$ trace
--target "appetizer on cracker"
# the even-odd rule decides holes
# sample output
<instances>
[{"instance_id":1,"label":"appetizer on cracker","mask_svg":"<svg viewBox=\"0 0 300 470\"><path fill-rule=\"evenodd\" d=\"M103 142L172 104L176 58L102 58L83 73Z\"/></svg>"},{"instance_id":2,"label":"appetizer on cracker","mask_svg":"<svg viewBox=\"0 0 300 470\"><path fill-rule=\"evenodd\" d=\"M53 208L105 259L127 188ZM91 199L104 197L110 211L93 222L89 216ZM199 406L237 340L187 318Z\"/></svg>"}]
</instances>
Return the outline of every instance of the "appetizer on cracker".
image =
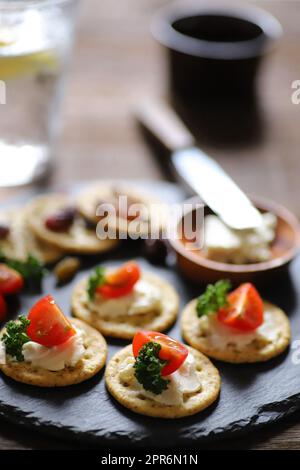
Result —
<instances>
[{"instance_id":1,"label":"appetizer on cracker","mask_svg":"<svg viewBox=\"0 0 300 470\"><path fill-rule=\"evenodd\" d=\"M253 284L246 283L229 293L230 283L225 280L220 280L214 285L209 285L204 293L186 305L183 311L182 318L182 331L184 339L193 347L209 356L226 362L241 363L266 361L282 353L288 346L290 342L290 326L288 318L282 310L269 302L263 301Z\"/></svg>"},{"instance_id":2,"label":"appetizer on cracker","mask_svg":"<svg viewBox=\"0 0 300 470\"><path fill-rule=\"evenodd\" d=\"M63 251L44 241L43 241L36 237L30 228L28 222L28 217L26 208L18 207L0 212L0 250L1 254L8 258L19 261L26 261L29 255L35 258L42 263L51 263L55 262L63 256Z\"/></svg>"},{"instance_id":3,"label":"appetizer on cracker","mask_svg":"<svg viewBox=\"0 0 300 470\"><path fill-rule=\"evenodd\" d=\"M83 279L76 285L72 295L72 309L73 315L88 323L105 335L120 338L131 339L140 328L153 329L163 331L170 327L175 320L178 312L179 299L175 289L166 281L151 273L142 272L138 264L133 261L125 262L119 269L110 269L99 265L88 278Z\"/></svg>"},{"instance_id":4,"label":"appetizer on cracker","mask_svg":"<svg viewBox=\"0 0 300 470\"><path fill-rule=\"evenodd\" d=\"M132 344L122 349L112 358L107 367L105 376L107 388L113 397L124 406L137 413L155 417L168 418L178 418L195 414L211 405L218 397L220 389L220 375L209 359L195 349L186 346L164 334L152 331L138 331L134 337Z\"/></svg>"},{"instance_id":5,"label":"appetizer on cracker","mask_svg":"<svg viewBox=\"0 0 300 470\"><path fill-rule=\"evenodd\" d=\"M72 252L82 254L93 254L105 252L115 247L118 243L116 239L99 239L96 234L95 228L88 227L84 219L77 211L72 202L65 195L59 194L48 194L34 199L28 206L28 222L32 231L38 239L55 247L66 252Z\"/></svg>"},{"instance_id":6,"label":"appetizer on cracker","mask_svg":"<svg viewBox=\"0 0 300 470\"><path fill-rule=\"evenodd\" d=\"M21 316L16 320L9 321L1 332L0 337L0 369L8 376L17 381L42 387L66 386L82 382L94 376L105 364L107 352L106 342L100 333L79 320L71 320L64 316L61 310L55 302L51 295L47 295L36 303L30 311L28 317Z\"/></svg>"},{"instance_id":7,"label":"appetizer on cracker","mask_svg":"<svg viewBox=\"0 0 300 470\"><path fill-rule=\"evenodd\" d=\"M162 231L166 221L167 213L165 205L144 193L133 189L129 186L115 182L106 184L102 182L92 186L87 189L80 194L77 201L77 207L82 216L91 223L96 225L103 217L107 218L107 222L110 229L120 234L128 234L135 238L144 237L154 230L158 232ZM113 212L106 217L106 212L113 210Z\"/></svg>"}]
</instances>

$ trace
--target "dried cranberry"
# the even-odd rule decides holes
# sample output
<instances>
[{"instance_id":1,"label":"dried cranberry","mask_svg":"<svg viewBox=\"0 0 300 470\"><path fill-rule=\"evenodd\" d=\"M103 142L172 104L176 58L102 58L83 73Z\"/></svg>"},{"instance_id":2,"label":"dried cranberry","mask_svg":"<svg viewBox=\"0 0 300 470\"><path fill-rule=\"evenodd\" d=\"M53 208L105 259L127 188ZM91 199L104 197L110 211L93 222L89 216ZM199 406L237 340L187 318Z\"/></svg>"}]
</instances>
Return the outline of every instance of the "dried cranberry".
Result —
<instances>
[{"instance_id":1,"label":"dried cranberry","mask_svg":"<svg viewBox=\"0 0 300 470\"><path fill-rule=\"evenodd\" d=\"M51 215L46 219L45 224L48 229L55 232L63 232L68 230L71 226L73 224L76 213L76 209L72 207L70 207L61 210L55 214Z\"/></svg>"},{"instance_id":2,"label":"dried cranberry","mask_svg":"<svg viewBox=\"0 0 300 470\"><path fill-rule=\"evenodd\" d=\"M0 223L0 239L2 240L6 238L9 234L10 230L8 225L4 223Z\"/></svg>"},{"instance_id":3,"label":"dried cranberry","mask_svg":"<svg viewBox=\"0 0 300 470\"><path fill-rule=\"evenodd\" d=\"M168 255L168 249L167 245L165 241L161 239L145 239L144 242L144 254L145 256L151 263L156 264L164 264Z\"/></svg>"}]
</instances>

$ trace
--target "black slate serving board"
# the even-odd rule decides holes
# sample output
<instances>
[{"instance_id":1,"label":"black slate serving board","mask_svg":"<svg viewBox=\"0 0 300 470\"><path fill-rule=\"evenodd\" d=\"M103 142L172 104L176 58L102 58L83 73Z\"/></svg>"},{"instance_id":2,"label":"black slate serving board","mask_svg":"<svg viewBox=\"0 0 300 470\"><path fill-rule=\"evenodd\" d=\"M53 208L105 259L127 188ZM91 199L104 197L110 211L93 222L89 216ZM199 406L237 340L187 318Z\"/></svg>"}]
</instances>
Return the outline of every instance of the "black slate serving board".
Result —
<instances>
[{"instance_id":1,"label":"black slate serving board","mask_svg":"<svg viewBox=\"0 0 300 470\"><path fill-rule=\"evenodd\" d=\"M17 383L1 374L0 381L0 416L18 424L58 437L78 440L107 447L141 446L186 446L213 439L225 437L252 430L265 424L274 422L300 408L300 364L294 363L293 358L298 358L297 351L291 347L289 351L279 357L264 364L240 365L224 364L214 361L222 376L222 390L219 400L205 411L192 417L174 420L159 420L134 414L119 405L108 393L105 388L103 372L85 383L60 389L42 389ZM58 288L51 274L45 279L43 292L53 294L66 314L70 312L70 297L73 285L97 263L117 263L123 259L136 256L144 268L155 272L170 281L178 291L181 299L181 306L201 292L201 286L192 285L177 273L175 267L156 267L141 258L141 244L128 241L126 246L102 259L94 257L84 261L84 268L69 285ZM265 297L283 308L290 318L292 325L293 341L300 339L300 280L298 279L300 270L300 257L291 264L288 273L275 285L264 287L262 291ZM184 194L181 189L168 183L149 183L149 189L172 202L184 199ZM22 312L26 313L30 307L41 295L23 295L15 310L16 315ZM128 344L124 341L108 340L110 357L121 347ZM169 331L170 335L180 339L179 320Z\"/></svg>"}]
</instances>

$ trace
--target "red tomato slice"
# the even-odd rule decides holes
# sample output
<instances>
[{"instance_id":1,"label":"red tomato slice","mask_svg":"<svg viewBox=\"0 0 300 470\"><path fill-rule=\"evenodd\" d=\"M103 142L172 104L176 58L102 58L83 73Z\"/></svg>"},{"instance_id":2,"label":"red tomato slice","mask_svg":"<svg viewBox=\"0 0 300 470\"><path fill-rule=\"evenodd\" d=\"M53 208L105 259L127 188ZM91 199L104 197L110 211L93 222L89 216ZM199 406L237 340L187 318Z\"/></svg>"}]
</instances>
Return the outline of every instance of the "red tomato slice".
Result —
<instances>
[{"instance_id":1,"label":"red tomato slice","mask_svg":"<svg viewBox=\"0 0 300 470\"><path fill-rule=\"evenodd\" d=\"M188 350L186 346L164 334L158 332L150 331L139 331L134 336L132 345L133 349L133 353L136 358L140 350L143 345L152 341L160 344L161 348L159 354L159 358L163 360L167 361L167 363L162 370L161 375L166 376L171 374L177 370L183 363L188 355Z\"/></svg>"},{"instance_id":2,"label":"red tomato slice","mask_svg":"<svg viewBox=\"0 0 300 470\"><path fill-rule=\"evenodd\" d=\"M263 314L264 310L263 301L256 289L251 283L245 283L240 286L229 294L227 298L229 303L229 306L218 311L218 320L222 323L230 327L243 331L252 331L259 327L263 322Z\"/></svg>"},{"instance_id":3,"label":"red tomato slice","mask_svg":"<svg viewBox=\"0 0 300 470\"><path fill-rule=\"evenodd\" d=\"M109 285L114 286L134 285L138 281L140 277L140 269L137 263L133 261L130 261L123 264L120 268L106 276L106 280Z\"/></svg>"},{"instance_id":4,"label":"red tomato slice","mask_svg":"<svg viewBox=\"0 0 300 470\"><path fill-rule=\"evenodd\" d=\"M104 284L96 289L98 293L100 293L103 297L107 299L116 298L122 297L131 293L134 287L130 285L126 286L115 287L111 286L108 284Z\"/></svg>"},{"instance_id":5,"label":"red tomato slice","mask_svg":"<svg viewBox=\"0 0 300 470\"><path fill-rule=\"evenodd\" d=\"M64 315L56 303L51 295L47 295L38 301L32 308L29 313L28 318L30 320L30 324L27 328L27 334L31 340L47 347L52 347L63 343L76 333L76 332L69 321Z\"/></svg>"},{"instance_id":6,"label":"red tomato slice","mask_svg":"<svg viewBox=\"0 0 300 470\"><path fill-rule=\"evenodd\" d=\"M120 268L106 276L106 283L100 286L96 289L103 297L108 298L116 298L121 297L127 295L132 291L134 286L139 279L141 275L139 266L134 261L130 261L123 264Z\"/></svg>"},{"instance_id":7,"label":"red tomato slice","mask_svg":"<svg viewBox=\"0 0 300 470\"><path fill-rule=\"evenodd\" d=\"M4 298L1 294L0 296L0 322L1 322L5 319L7 312L7 306Z\"/></svg>"},{"instance_id":8,"label":"red tomato slice","mask_svg":"<svg viewBox=\"0 0 300 470\"><path fill-rule=\"evenodd\" d=\"M6 265L1 263L0 266L0 293L5 295L18 293L24 286L24 281L22 276L15 270L11 268Z\"/></svg>"}]
</instances>

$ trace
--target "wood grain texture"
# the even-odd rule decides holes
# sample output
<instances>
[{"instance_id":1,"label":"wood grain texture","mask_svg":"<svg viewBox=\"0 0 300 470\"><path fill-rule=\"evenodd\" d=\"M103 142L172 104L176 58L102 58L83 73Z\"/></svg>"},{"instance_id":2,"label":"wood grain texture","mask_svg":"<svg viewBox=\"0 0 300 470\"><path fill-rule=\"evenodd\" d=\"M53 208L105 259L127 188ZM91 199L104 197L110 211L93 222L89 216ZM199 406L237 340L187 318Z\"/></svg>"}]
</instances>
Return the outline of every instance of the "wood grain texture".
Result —
<instances>
[{"instance_id":1,"label":"wood grain texture","mask_svg":"<svg viewBox=\"0 0 300 470\"><path fill-rule=\"evenodd\" d=\"M149 19L156 9L168 0L85 0L81 5L77 37L66 98L63 109L63 129L56 153L56 164L48 183L62 185L83 179L108 178L112 176L160 179L163 175L137 130L132 115L133 108L144 96L155 97L166 94L166 68L163 52L149 35ZM300 163L299 152L300 142L299 121L300 107L291 103L291 82L300 78L299 45L299 24L300 2L287 0L256 2L275 14L283 25L285 34L277 50L265 61L260 78L258 102L251 108L242 103L214 103L201 107L194 116L186 112L182 114L190 124L201 146L215 157L246 191L272 198L287 206L300 217L300 192L299 185ZM212 445L208 448L300 449L300 411L284 422L240 439ZM0 420L0 449L40 449L76 448L73 444L60 442L19 428ZM12 190L0 190L0 200L16 192Z\"/></svg>"}]
</instances>

